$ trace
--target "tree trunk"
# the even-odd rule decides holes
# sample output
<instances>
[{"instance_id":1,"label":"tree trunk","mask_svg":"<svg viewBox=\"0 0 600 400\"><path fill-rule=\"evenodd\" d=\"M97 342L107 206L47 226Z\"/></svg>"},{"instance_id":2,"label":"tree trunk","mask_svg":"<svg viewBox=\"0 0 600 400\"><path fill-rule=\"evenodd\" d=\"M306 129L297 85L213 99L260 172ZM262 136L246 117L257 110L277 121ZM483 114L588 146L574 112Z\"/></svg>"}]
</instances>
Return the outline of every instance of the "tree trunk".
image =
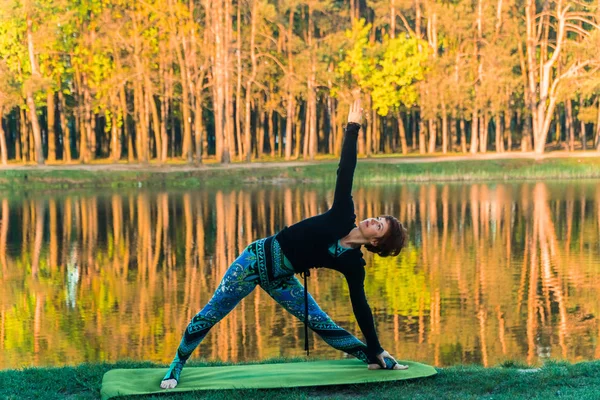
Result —
<instances>
[{"instance_id":1,"label":"tree trunk","mask_svg":"<svg viewBox=\"0 0 600 400\"><path fill-rule=\"evenodd\" d=\"M194 135L196 155L195 160L196 164L201 164L203 159L202 148L203 147L202 142L204 135L204 128L202 114L202 97L198 91L195 97L194 124ZM199 88L196 89L199 90Z\"/></svg>"},{"instance_id":2,"label":"tree trunk","mask_svg":"<svg viewBox=\"0 0 600 400\"><path fill-rule=\"evenodd\" d=\"M58 90L58 101L59 113L60 125L63 138L63 160L68 163L72 161L71 146L71 141L70 130L67 123L66 104L62 90Z\"/></svg>"},{"instance_id":3,"label":"tree trunk","mask_svg":"<svg viewBox=\"0 0 600 400\"><path fill-rule=\"evenodd\" d=\"M226 60L225 52L228 51L228 44L225 39L225 20L223 0L211 1L213 12L212 18L214 41L215 44L213 74L213 106L215 117L215 133L216 155L217 162L222 163L229 163L230 159L227 126L227 110L226 106L227 98L226 87L228 84L225 69L229 67L225 64Z\"/></svg>"},{"instance_id":4,"label":"tree trunk","mask_svg":"<svg viewBox=\"0 0 600 400\"><path fill-rule=\"evenodd\" d=\"M482 123L481 121L485 114L485 110L479 110L478 95L481 83L483 80L483 58L480 50L483 45L483 0L477 0L477 12L476 16L477 34L477 40L475 46L474 45L475 58L478 64L477 75L477 79L474 85L474 92L475 102L473 114L473 128L471 134L471 154L476 154L479 147L482 151L484 147ZM482 111L481 115L478 114Z\"/></svg>"},{"instance_id":5,"label":"tree trunk","mask_svg":"<svg viewBox=\"0 0 600 400\"><path fill-rule=\"evenodd\" d=\"M121 154L120 151L120 128L118 125L118 116L116 112L111 113L112 118L111 125L111 158L114 163L117 163L120 159Z\"/></svg>"},{"instance_id":6,"label":"tree trunk","mask_svg":"<svg viewBox=\"0 0 600 400\"><path fill-rule=\"evenodd\" d=\"M264 142L266 130L265 121L265 117L262 111L258 110L258 121L259 123L257 127L257 132L258 136L257 141L257 158L261 158L263 154L264 150Z\"/></svg>"},{"instance_id":7,"label":"tree trunk","mask_svg":"<svg viewBox=\"0 0 600 400\"><path fill-rule=\"evenodd\" d=\"M258 4L258 0L249 0L251 11L251 22L250 43L251 73L246 85L245 110L245 132L244 137L245 141L246 161L250 162L252 157L251 140L251 111L252 89L252 85L257 73L257 61L255 45L256 28L257 22Z\"/></svg>"},{"instance_id":8,"label":"tree trunk","mask_svg":"<svg viewBox=\"0 0 600 400\"><path fill-rule=\"evenodd\" d=\"M488 117L486 113L482 113L480 117L480 149L481 153L486 153L487 151L488 133L489 132L488 125Z\"/></svg>"},{"instance_id":9,"label":"tree trunk","mask_svg":"<svg viewBox=\"0 0 600 400\"><path fill-rule=\"evenodd\" d=\"M161 127L160 120L156 102L153 95L151 91L148 91L148 99L150 111L151 111L154 136L155 143L156 155L159 165L167 161L162 158L162 152L163 144L162 146ZM150 84L149 79L146 85Z\"/></svg>"},{"instance_id":10,"label":"tree trunk","mask_svg":"<svg viewBox=\"0 0 600 400\"><path fill-rule=\"evenodd\" d=\"M89 161L89 157L88 155L89 151L88 146L88 139L86 118L87 112L85 108L86 100L85 91L80 93L79 100L83 100L83 104L78 104L78 113L79 129L77 130L79 134L79 160L81 163L85 163ZM82 88L81 90L86 90Z\"/></svg>"},{"instance_id":11,"label":"tree trunk","mask_svg":"<svg viewBox=\"0 0 600 400\"><path fill-rule=\"evenodd\" d=\"M35 150L36 162L39 166L44 164L44 158L41 132L35 104L33 90L30 85L26 85L27 88L26 93L26 98L27 106L29 110L32 127L33 138L35 143ZM33 41L33 32L32 28L33 22L30 15L26 15L27 31L27 37L29 58L31 66L32 76L40 77L37 66Z\"/></svg>"},{"instance_id":12,"label":"tree trunk","mask_svg":"<svg viewBox=\"0 0 600 400\"><path fill-rule=\"evenodd\" d=\"M327 96L327 111L324 116L324 121L327 117L327 113L329 116L329 128L327 137L328 147L328 153L333 155L335 151L336 129L336 116L335 111L334 100L331 96ZM330 86L331 88L331 81Z\"/></svg>"},{"instance_id":13,"label":"tree trunk","mask_svg":"<svg viewBox=\"0 0 600 400\"><path fill-rule=\"evenodd\" d=\"M22 140L21 141L20 146L22 150L21 152L23 161L26 162L31 161L31 154L29 148L29 144L30 130L27 121L27 114L25 108L20 108L20 128Z\"/></svg>"},{"instance_id":14,"label":"tree trunk","mask_svg":"<svg viewBox=\"0 0 600 400\"><path fill-rule=\"evenodd\" d=\"M471 154L476 154L477 152L478 147L479 127L479 121L478 112L479 111L475 110L473 111L472 120L471 139L471 143L470 150Z\"/></svg>"},{"instance_id":15,"label":"tree trunk","mask_svg":"<svg viewBox=\"0 0 600 400\"><path fill-rule=\"evenodd\" d=\"M496 137L495 143L496 141L496 151L501 153L504 152L504 131L503 120L501 115L498 111L495 118L496 126L495 139Z\"/></svg>"},{"instance_id":16,"label":"tree trunk","mask_svg":"<svg viewBox=\"0 0 600 400\"><path fill-rule=\"evenodd\" d=\"M285 152L285 159L290 161L291 157L293 142L292 144L293 136L293 130L294 108L295 110L294 99L292 94L290 90L288 93L287 108L286 129Z\"/></svg>"},{"instance_id":17,"label":"tree trunk","mask_svg":"<svg viewBox=\"0 0 600 400\"><path fill-rule=\"evenodd\" d=\"M28 152L30 156L30 159L34 159L32 158L35 157L35 141L33 137L33 131L30 129L28 132L29 136L28 140L29 146Z\"/></svg>"},{"instance_id":18,"label":"tree trunk","mask_svg":"<svg viewBox=\"0 0 600 400\"><path fill-rule=\"evenodd\" d=\"M370 120L366 127L365 134L365 142L366 147L365 148L366 152L365 152L367 157L370 157L372 150L373 146L372 139L374 135L374 122L371 117ZM367 110L371 110L371 98L372 97L368 96L368 103L366 109Z\"/></svg>"},{"instance_id":19,"label":"tree trunk","mask_svg":"<svg viewBox=\"0 0 600 400\"><path fill-rule=\"evenodd\" d=\"M44 164L44 159L41 140L41 132L38 119L36 113L36 107L34 102L32 90L27 90L26 101L30 116L32 126L34 143L35 143L35 152L36 162L39 166Z\"/></svg>"},{"instance_id":20,"label":"tree trunk","mask_svg":"<svg viewBox=\"0 0 600 400\"><path fill-rule=\"evenodd\" d=\"M134 154L133 142L132 133L130 129L128 116L129 116L127 104L127 100L125 88L126 87L122 86L119 92L119 100L121 108L123 128L124 138L127 144L127 151L128 163L132 163L135 159Z\"/></svg>"},{"instance_id":21,"label":"tree trunk","mask_svg":"<svg viewBox=\"0 0 600 400\"><path fill-rule=\"evenodd\" d=\"M275 128L278 134L277 149L277 154L280 159L283 155L282 151L283 151L282 145L283 147L283 118L278 112L276 115L276 128Z\"/></svg>"},{"instance_id":22,"label":"tree trunk","mask_svg":"<svg viewBox=\"0 0 600 400\"><path fill-rule=\"evenodd\" d=\"M587 140L586 129L586 125L584 121L580 121L580 138L582 145L582 150L586 151L587 149ZM581 110L585 107L584 101L582 97L580 97L579 100L579 110Z\"/></svg>"},{"instance_id":23,"label":"tree trunk","mask_svg":"<svg viewBox=\"0 0 600 400\"><path fill-rule=\"evenodd\" d=\"M285 155L285 159L287 160L291 159L293 134L293 122L295 106L294 98L291 87L291 81L293 74L293 64L292 41L294 22L294 9L290 7L289 14L287 40L287 45L288 67L286 84L287 94L287 109L286 132ZM295 140L298 140L297 135Z\"/></svg>"},{"instance_id":24,"label":"tree trunk","mask_svg":"<svg viewBox=\"0 0 600 400\"><path fill-rule=\"evenodd\" d=\"M531 127L531 117L525 114L524 119L524 124L522 137L521 148L522 151L525 152L531 151L532 147L531 134L532 134Z\"/></svg>"},{"instance_id":25,"label":"tree trunk","mask_svg":"<svg viewBox=\"0 0 600 400\"><path fill-rule=\"evenodd\" d=\"M460 118L459 127L460 125L461 143L461 147L462 153L467 153L467 143L466 130L466 126L464 118Z\"/></svg>"},{"instance_id":26,"label":"tree trunk","mask_svg":"<svg viewBox=\"0 0 600 400\"><path fill-rule=\"evenodd\" d=\"M595 134L596 148L597 151L600 151L600 98L597 98L598 108L597 115L596 130Z\"/></svg>"},{"instance_id":27,"label":"tree trunk","mask_svg":"<svg viewBox=\"0 0 600 400\"><path fill-rule=\"evenodd\" d=\"M55 95L53 89L48 89L47 94L47 117L48 139L48 161L56 161L56 153L55 130L55 104L54 97Z\"/></svg>"},{"instance_id":28,"label":"tree trunk","mask_svg":"<svg viewBox=\"0 0 600 400\"><path fill-rule=\"evenodd\" d=\"M311 83L309 91L309 99L310 117L308 121L309 123L309 146L308 150L309 154L309 159L314 160L317 150L318 141L317 138L317 106L316 95L314 87L314 80L312 76L310 80Z\"/></svg>"},{"instance_id":29,"label":"tree trunk","mask_svg":"<svg viewBox=\"0 0 600 400\"><path fill-rule=\"evenodd\" d=\"M252 78L247 83L246 89L245 104L245 122L244 126L245 130L244 136L245 146L244 146L246 162L250 162L252 157L251 140L251 98Z\"/></svg>"},{"instance_id":30,"label":"tree trunk","mask_svg":"<svg viewBox=\"0 0 600 400\"><path fill-rule=\"evenodd\" d=\"M309 128L309 156L310 160L314 160L317 150L318 143L317 136L317 110L316 87L316 70L317 66L316 57L316 53L313 42L314 23L313 12L313 4L308 1L308 43L310 58L310 72L308 88L308 105L310 109Z\"/></svg>"},{"instance_id":31,"label":"tree trunk","mask_svg":"<svg viewBox=\"0 0 600 400\"><path fill-rule=\"evenodd\" d=\"M233 87L233 82L231 78L230 60L231 48L230 44L232 41L231 36L233 31L231 14L232 0L224 0L224 37L223 46L224 66L225 66L223 75L224 79L223 83L225 96L224 103L224 107L225 113L224 117L225 135L224 150L226 154L224 154L224 162L229 163L232 158L236 158L236 151L234 127Z\"/></svg>"},{"instance_id":32,"label":"tree trunk","mask_svg":"<svg viewBox=\"0 0 600 400\"><path fill-rule=\"evenodd\" d=\"M161 141L162 147L160 150L161 155L160 158L164 160L168 160L168 140L167 123L169 116L169 106L170 98L169 91L167 88L167 69L165 65L160 73L162 82L161 83L161 89L163 93L161 106L160 109L161 114L160 125ZM161 59L161 66L163 62Z\"/></svg>"},{"instance_id":33,"label":"tree trunk","mask_svg":"<svg viewBox=\"0 0 600 400\"><path fill-rule=\"evenodd\" d=\"M242 67L241 54L242 50L241 33L241 27L242 23L241 14L242 3L238 2L237 6L236 21L237 25L236 36L237 51L236 56L237 71L236 94L235 117L235 126L236 138L238 149L238 161L243 161L245 153L242 136L241 119L241 110L242 102L241 98L242 94Z\"/></svg>"},{"instance_id":34,"label":"tree trunk","mask_svg":"<svg viewBox=\"0 0 600 400\"><path fill-rule=\"evenodd\" d=\"M144 92L141 82L135 81L134 97L136 98L134 114L136 117L137 122L136 127L136 141L138 152L138 161L142 163L146 163L149 161L148 150L149 146L148 139L149 124L146 118L147 114L145 105Z\"/></svg>"},{"instance_id":35,"label":"tree trunk","mask_svg":"<svg viewBox=\"0 0 600 400\"><path fill-rule=\"evenodd\" d=\"M512 133L511 120L511 116L512 112L510 110L506 110L504 114L504 130L506 134L507 145L506 146L506 151L510 152L512 149Z\"/></svg>"},{"instance_id":36,"label":"tree trunk","mask_svg":"<svg viewBox=\"0 0 600 400\"><path fill-rule=\"evenodd\" d=\"M128 153L128 163L133 163L137 157L137 154L133 151L135 151L135 146L133 142L134 137L134 133L130 129L128 130L129 134L127 135Z\"/></svg>"},{"instance_id":37,"label":"tree trunk","mask_svg":"<svg viewBox=\"0 0 600 400\"><path fill-rule=\"evenodd\" d=\"M267 113L267 128L268 140L270 149L269 153L271 157L275 157L275 133L273 117L273 111L271 108Z\"/></svg>"},{"instance_id":38,"label":"tree trunk","mask_svg":"<svg viewBox=\"0 0 600 400\"><path fill-rule=\"evenodd\" d=\"M15 131L15 141L14 145L15 149L15 161L20 162L24 160L22 160L21 149L21 135L22 129L17 126L16 130ZM21 124L21 109L19 108L16 114L16 118L17 118L16 124Z\"/></svg>"},{"instance_id":39,"label":"tree trunk","mask_svg":"<svg viewBox=\"0 0 600 400\"><path fill-rule=\"evenodd\" d=\"M304 133L303 148L303 158L304 160L308 159L309 140L310 136L310 121L312 110L312 108L310 107L308 102L306 102L305 109Z\"/></svg>"},{"instance_id":40,"label":"tree trunk","mask_svg":"<svg viewBox=\"0 0 600 400\"><path fill-rule=\"evenodd\" d=\"M95 142L92 138L95 133L92 124L93 115L91 94L89 89L87 76L83 74L83 98L84 102L83 107L83 123L84 131L80 134L83 138L85 135L85 162L89 162L95 158Z\"/></svg>"},{"instance_id":41,"label":"tree trunk","mask_svg":"<svg viewBox=\"0 0 600 400\"><path fill-rule=\"evenodd\" d=\"M447 154L448 150L448 119L446 111L446 107L445 103L442 103L442 117L441 115L442 121L442 150L443 154Z\"/></svg>"},{"instance_id":42,"label":"tree trunk","mask_svg":"<svg viewBox=\"0 0 600 400\"><path fill-rule=\"evenodd\" d=\"M302 123L300 119L301 103L298 103L296 111L294 113L295 136L295 144L294 159L297 160L300 155L300 151L302 140L301 136L302 130Z\"/></svg>"},{"instance_id":43,"label":"tree trunk","mask_svg":"<svg viewBox=\"0 0 600 400\"><path fill-rule=\"evenodd\" d=\"M548 21L544 30L546 34L542 40L539 52L537 46L539 41L537 3L533 0L527 0L525 5L528 76L527 94L532 116L534 151L541 155L544 151L549 129L557 99L557 90L558 84L564 75L558 75L554 70L562 49L565 39L567 11L569 6L564 10L561 2L557 2L555 19L552 23L555 27L555 45L551 53L547 51L550 19L543 16L539 23L544 25L544 21Z\"/></svg>"},{"instance_id":44,"label":"tree trunk","mask_svg":"<svg viewBox=\"0 0 600 400\"><path fill-rule=\"evenodd\" d=\"M359 130L357 141L357 147L358 155L364 156L366 152L365 149L365 138L366 132L363 125L363 128Z\"/></svg>"},{"instance_id":45,"label":"tree trunk","mask_svg":"<svg viewBox=\"0 0 600 400\"><path fill-rule=\"evenodd\" d=\"M89 105L89 131L90 155L90 159L93 160L96 158L97 147L96 130L96 115L93 109L91 94L88 100L90 100Z\"/></svg>"},{"instance_id":46,"label":"tree trunk","mask_svg":"<svg viewBox=\"0 0 600 400\"><path fill-rule=\"evenodd\" d=\"M455 147L458 143L458 139L456 115L455 111L452 111L452 115L451 115L449 120L450 134L450 142L449 149L450 153L455 151Z\"/></svg>"},{"instance_id":47,"label":"tree trunk","mask_svg":"<svg viewBox=\"0 0 600 400\"><path fill-rule=\"evenodd\" d=\"M372 144L373 142L372 153L374 154L378 154L380 150L381 140L381 130L379 124L380 121L376 111L372 108L371 112L373 124L372 122ZM371 109L372 107L372 100L371 102Z\"/></svg>"},{"instance_id":48,"label":"tree trunk","mask_svg":"<svg viewBox=\"0 0 600 400\"><path fill-rule=\"evenodd\" d=\"M182 114L183 136L182 152L181 157L189 163L193 163L192 135L191 122L191 113L189 101L190 101L189 84L187 80L188 75L186 63L182 54L182 48L178 43L174 43L174 50L176 54L180 68L180 74L182 94L181 105Z\"/></svg>"},{"instance_id":49,"label":"tree trunk","mask_svg":"<svg viewBox=\"0 0 600 400\"><path fill-rule=\"evenodd\" d=\"M437 121L434 119L429 119L428 122L429 144L428 142L428 153L432 154L434 153L436 149L437 129Z\"/></svg>"},{"instance_id":50,"label":"tree trunk","mask_svg":"<svg viewBox=\"0 0 600 400\"><path fill-rule=\"evenodd\" d=\"M566 113L565 118L565 123L568 137L567 141L568 143L568 147L570 151L574 151L575 139L575 131L573 115L572 108L572 103L570 99L567 98L565 108Z\"/></svg>"},{"instance_id":51,"label":"tree trunk","mask_svg":"<svg viewBox=\"0 0 600 400\"><path fill-rule=\"evenodd\" d=\"M417 114L415 110L413 110L410 115L410 119L409 123L411 128L412 142L411 146L413 151L417 149L417 145L418 141L417 136Z\"/></svg>"},{"instance_id":52,"label":"tree trunk","mask_svg":"<svg viewBox=\"0 0 600 400\"><path fill-rule=\"evenodd\" d=\"M139 102L141 101L141 95L138 89L138 83L134 81L133 88L133 111L132 113L134 130L133 133L135 141L135 146L136 154L138 162L142 161L144 156L141 149L140 144L142 140L141 136L142 134L143 127L142 127L140 108Z\"/></svg>"},{"instance_id":53,"label":"tree trunk","mask_svg":"<svg viewBox=\"0 0 600 400\"><path fill-rule=\"evenodd\" d=\"M421 155L425 154L427 146L426 141L425 124L423 119L420 115L419 122L419 150Z\"/></svg>"},{"instance_id":54,"label":"tree trunk","mask_svg":"<svg viewBox=\"0 0 600 400\"><path fill-rule=\"evenodd\" d=\"M404 155L408 154L408 148L404 123L401 112L397 112L397 118L399 137L401 145L402 153Z\"/></svg>"},{"instance_id":55,"label":"tree trunk","mask_svg":"<svg viewBox=\"0 0 600 400\"><path fill-rule=\"evenodd\" d=\"M3 128L3 113L2 106L0 103L0 147L1 159L2 165L6 166L8 158L7 153L7 147L5 135L5 132ZM5 215L4 218L6 217Z\"/></svg>"},{"instance_id":56,"label":"tree trunk","mask_svg":"<svg viewBox=\"0 0 600 400\"><path fill-rule=\"evenodd\" d=\"M334 153L337 158L341 153L341 149L344 136L345 132L345 127L341 125L344 121L338 118L338 114L342 113L338 113L339 107L339 103L336 103L333 107L334 112L332 116L332 124L334 127L334 137L335 135L334 142Z\"/></svg>"}]
</instances>

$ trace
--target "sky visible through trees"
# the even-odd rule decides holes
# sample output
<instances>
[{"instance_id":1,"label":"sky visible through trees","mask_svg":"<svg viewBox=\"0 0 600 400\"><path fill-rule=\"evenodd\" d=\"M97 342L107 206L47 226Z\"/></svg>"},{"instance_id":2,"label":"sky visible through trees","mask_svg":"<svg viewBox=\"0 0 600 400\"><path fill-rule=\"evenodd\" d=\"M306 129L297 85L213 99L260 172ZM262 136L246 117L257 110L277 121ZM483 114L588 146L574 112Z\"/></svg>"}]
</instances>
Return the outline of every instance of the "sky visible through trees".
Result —
<instances>
[{"instance_id":1,"label":"sky visible through trees","mask_svg":"<svg viewBox=\"0 0 600 400\"><path fill-rule=\"evenodd\" d=\"M319 154L338 154L340 147L353 88L361 87L367 119L359 141L360 155L391 153L468 153L600 149L600 2L596 0L446 0L201 0L197 1L157 0L134 2L119 0L0 0L0 162L92 162L97 159L146 163L178 159L195 164L211 159L221 162L274 158L313 159Z\"/></svg>"}]
</instances>

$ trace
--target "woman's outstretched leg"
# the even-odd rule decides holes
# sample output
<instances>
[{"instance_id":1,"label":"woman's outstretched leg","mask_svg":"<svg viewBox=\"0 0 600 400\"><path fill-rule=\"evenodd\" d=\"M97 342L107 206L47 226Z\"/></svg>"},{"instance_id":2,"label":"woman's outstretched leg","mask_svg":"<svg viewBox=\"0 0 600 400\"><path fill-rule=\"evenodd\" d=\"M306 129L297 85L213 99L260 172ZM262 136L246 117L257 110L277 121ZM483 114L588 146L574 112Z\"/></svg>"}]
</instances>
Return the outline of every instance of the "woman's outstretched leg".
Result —
<instances>
[{"instance_id":1,"label":"woman's outstretched leg","mask_svg":"<svg viewBox=\"0 0 600 400\"><path fill-rule=\"evenodd\" d=\"M368 364L367 347L364 343L332 321L330 317L323 311L320 308L310 294L308 294L309 319L308 324L309 328L318 334L326 343L335 348L353 356ZM304 322L304 287L294 275L278 282L267 291L271 297L284 307L289 312Z\"/></svg>"},{"instance_id":2,"label":"woman's outstretched leg","mask_svg":"<svg viewBox=\"0 0 600 400\"><path fill-rule=\"evenodd\" d=\"M161 384L164 389L173 388L177 385L182 368L192 353L213 326L227 315L243 298L250 294L259 282L259 278L256 269L256 257L247 248L227 270L221 282L209 302L199 313L194 316L185 331L173 361Z\"/></svg>"}]
</instances>

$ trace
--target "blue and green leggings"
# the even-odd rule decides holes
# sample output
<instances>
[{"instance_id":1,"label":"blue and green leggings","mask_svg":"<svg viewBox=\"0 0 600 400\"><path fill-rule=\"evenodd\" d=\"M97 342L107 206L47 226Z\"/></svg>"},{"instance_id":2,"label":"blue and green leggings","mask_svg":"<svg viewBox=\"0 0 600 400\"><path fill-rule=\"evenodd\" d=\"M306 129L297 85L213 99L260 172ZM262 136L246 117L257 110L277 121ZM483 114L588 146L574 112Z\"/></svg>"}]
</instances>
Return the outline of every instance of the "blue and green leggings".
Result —
<instances>
[{"instance_id":1,"label":"blue and green leggings","mask_svg":"<svg viewBox=\"0 0 600 400\"><path fill-rule=\"evenodd\" d=\"M164 379L178 379L184 364L212 327L222 319L245 297L259 285L276 301L297 318L304 320L304 289L291 268L285 261L276 239L261 239L248 246L229 268L208 304L197 314L192 319L185 331L174 359ZM367 346L348 332L334 323L328 315L322 311L309 293L308 298L309 315L308 326L331 346L368 363ZM273 273L268 275L266 259L270 255L272 263ZM265 246L269 246L269 251L265 251Z\"/></svg>"}]
</instances>

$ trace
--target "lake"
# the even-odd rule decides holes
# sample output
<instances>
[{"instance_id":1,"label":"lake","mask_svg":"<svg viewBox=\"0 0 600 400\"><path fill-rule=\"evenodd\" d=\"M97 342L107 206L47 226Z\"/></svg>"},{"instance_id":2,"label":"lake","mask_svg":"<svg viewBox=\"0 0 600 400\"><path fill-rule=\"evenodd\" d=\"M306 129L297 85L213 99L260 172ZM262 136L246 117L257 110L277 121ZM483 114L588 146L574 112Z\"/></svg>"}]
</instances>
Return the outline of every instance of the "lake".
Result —
<instances>
[{"instance_id":1,"label":"lake","mask_svg":"<svg viewBox=\"0 0 600 400\"><path fill-rule=\"evenodd\" d=\"M247 185L231 189L168 191L124 190L0 193L0 369L131 359L170 363L187 323L208 301L230 263L251 241L274 234L285 226L327 210L333 201L333 188L313 185ZM410 242L398 258L380 258L366 252L367 274L365 285L382 346L398 359L410 359L440 366L471 363L492 366L510 360L538 365L549 359L564 359L572 362L600 358L600 180L585 181L357 186L353 194L358 219L385 214L396 215L409 231ZM303 324L287 313L259 287L211 331L192 357L233 361L261 360L279 356L304 357ZM363 339L353 315L345 279L333 270L312 270L308 288L319 304L339 325ZM311 332L311 357L341 358L345 355L329 347Z\"/></svg>"}]
</instances>

